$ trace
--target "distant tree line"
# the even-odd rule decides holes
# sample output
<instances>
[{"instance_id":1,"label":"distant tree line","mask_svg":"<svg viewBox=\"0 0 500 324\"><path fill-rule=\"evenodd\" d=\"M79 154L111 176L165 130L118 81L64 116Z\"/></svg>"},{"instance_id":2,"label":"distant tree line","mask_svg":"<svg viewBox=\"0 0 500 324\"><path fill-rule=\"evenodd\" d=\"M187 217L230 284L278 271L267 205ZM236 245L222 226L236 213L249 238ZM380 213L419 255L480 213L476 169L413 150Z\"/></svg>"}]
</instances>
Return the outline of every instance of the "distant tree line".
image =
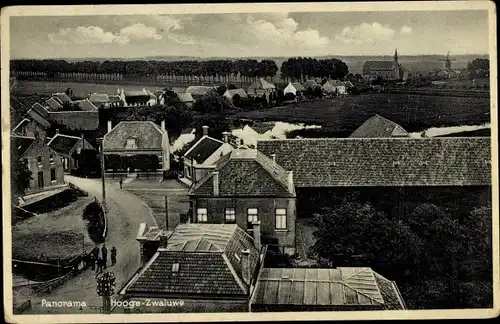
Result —
<instances>
[{"instance_id":1,"label":"distant tree line","mask_svg":"<svg viewBox=\"0 0 500 324\"><path fill-rule=\"evenodd\" d=\"M488 77L489 75L489 59L486 59L478 58L468 63L467 67L467 71L468 73L470 78L481 78Z\"/></svg>"},{"instance_id":2,"label":"distant tree line","mask_svg":"<svg viewBox=\"0 0 500 324\"><path fill-rule=\"evenodd\" d=\"M305 80L319 77L323 79L336 79L343 80L345 76L349 73L348 66L343 61L334 58L328 59L318 59L298 57L299 58L290 58L282 63L281 70L281 75L285 80L298 81L305 81Z\"/></svg>"},{"instance_id":3,"label":"distant tree line","mask_svg":"<svg viewBox=\"0 0 500 324\"><path fill-rule=\"evenodd\" d=\"M10 65L11 71L21 72L44 73L49 77L54 77L61 73L72 74L78 73L87 74L94 74L98 75L103 74L111 75L152 76L164 75L175 76L181 76L188 78L202 77L234 82L238 76L244 81L250 81L259 77L274 77L279 69L273 60L263 60L259 61L252 59L241 59L239 60L217 60L199 61L195 60L175 61L136 60L134 61L88 61L70 62L63 60L11 60Z\"/></svg>"}]
</instances>

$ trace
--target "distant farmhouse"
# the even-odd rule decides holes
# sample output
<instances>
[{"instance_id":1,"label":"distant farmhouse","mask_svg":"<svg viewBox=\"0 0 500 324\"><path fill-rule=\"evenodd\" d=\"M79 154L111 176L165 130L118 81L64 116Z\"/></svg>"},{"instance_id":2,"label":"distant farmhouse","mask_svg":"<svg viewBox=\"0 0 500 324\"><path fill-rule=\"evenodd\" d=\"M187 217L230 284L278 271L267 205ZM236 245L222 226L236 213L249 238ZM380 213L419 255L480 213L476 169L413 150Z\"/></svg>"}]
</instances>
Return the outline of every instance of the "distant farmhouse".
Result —
<instances>
[{"instance_id":1,"label":"distant farmhouse","mask_svg":"<svg viewBox=\"0 0 500 324\"><path fill-rule=\"evenodd\" d=\"M363 78L368 81L373 81L380 77L381 79L386 80L406 80L408 74L398 62L398 54L396 48L393 61L366 61L363 66Z\"/></svg>"},{"instance_id":2,"label":"distant farmhouse","mask_svg":"<svg viewBox=\"0 0 500 324\"><path fill-rule=\"evenodd\" d=\"M153 93L148 90L144 88L142 90L130 91L126 91L125 92L123 88L118 90L118 95L124 103L124 106L154 106L157 102L157 97Z\"/></svg>"}]
</instances>

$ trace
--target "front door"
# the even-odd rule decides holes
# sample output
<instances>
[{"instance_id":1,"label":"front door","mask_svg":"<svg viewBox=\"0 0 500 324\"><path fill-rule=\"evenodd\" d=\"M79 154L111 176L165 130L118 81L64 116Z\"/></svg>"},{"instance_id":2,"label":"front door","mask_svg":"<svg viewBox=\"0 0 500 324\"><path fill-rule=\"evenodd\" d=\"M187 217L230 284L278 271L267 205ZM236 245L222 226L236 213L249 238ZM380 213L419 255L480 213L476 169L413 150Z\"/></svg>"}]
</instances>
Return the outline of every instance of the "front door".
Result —
<instances>
[{"instance_id":1,"label":"front door","mask_svg":"<svg viewBox=\"0 0 500 324\"><path fill-rule=\"evenodd\" d=\"M44 186L44 176L43 171L39 171L38 174L38 186L39 188L43 188Z\"/></svg>"}]
</instances>

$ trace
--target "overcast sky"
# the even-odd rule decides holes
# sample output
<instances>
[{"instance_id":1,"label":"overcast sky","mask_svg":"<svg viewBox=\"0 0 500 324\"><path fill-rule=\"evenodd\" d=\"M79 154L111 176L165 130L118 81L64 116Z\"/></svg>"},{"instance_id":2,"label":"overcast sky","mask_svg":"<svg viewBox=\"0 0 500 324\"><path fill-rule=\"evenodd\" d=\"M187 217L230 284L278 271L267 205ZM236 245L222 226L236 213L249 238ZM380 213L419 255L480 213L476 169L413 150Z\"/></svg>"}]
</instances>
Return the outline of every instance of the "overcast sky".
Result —
<instances>
[{"instance_id":1,"label":"overcast sky","mask_svg":"<svg viewBox=\"0 0 500 324\"><path fill-rule=\"evenodd\" d=\"M51 58L120 57L127 58L153 56L243 57L280 56L369 55L392 55L396 46L400 55L431 54L444 54L449 50L453 55L466 54L488 54L488 11L470 11L361 12L325 12L225 14L104 16L11 17L11 58Z\"/></svg>"}]
</instances>

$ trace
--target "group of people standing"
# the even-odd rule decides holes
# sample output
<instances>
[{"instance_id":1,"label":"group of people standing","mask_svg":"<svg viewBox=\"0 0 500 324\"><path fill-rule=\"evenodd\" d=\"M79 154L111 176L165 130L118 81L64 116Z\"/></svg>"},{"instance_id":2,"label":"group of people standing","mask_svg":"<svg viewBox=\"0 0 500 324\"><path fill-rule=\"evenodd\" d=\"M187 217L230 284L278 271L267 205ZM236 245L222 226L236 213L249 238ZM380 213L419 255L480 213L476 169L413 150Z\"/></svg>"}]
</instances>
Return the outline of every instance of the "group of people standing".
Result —
<instances>
[{"instance_id":1,"label":"group of people standing","mask_svg":"<svg viewBox=\"0 0 500 324\"><path fill-rule=\"evenodd\" d=\"M91 269L96 271L98 273L103 272L103 270L107 268L108 262L108 251L104 243L101 248L97 247L97 246L91 251L90 255L90 259ZM115 247L113 246L110 251L110 256L111 266L116 265L116 259L117 251Z\"/></svg>"}]
</instances>

